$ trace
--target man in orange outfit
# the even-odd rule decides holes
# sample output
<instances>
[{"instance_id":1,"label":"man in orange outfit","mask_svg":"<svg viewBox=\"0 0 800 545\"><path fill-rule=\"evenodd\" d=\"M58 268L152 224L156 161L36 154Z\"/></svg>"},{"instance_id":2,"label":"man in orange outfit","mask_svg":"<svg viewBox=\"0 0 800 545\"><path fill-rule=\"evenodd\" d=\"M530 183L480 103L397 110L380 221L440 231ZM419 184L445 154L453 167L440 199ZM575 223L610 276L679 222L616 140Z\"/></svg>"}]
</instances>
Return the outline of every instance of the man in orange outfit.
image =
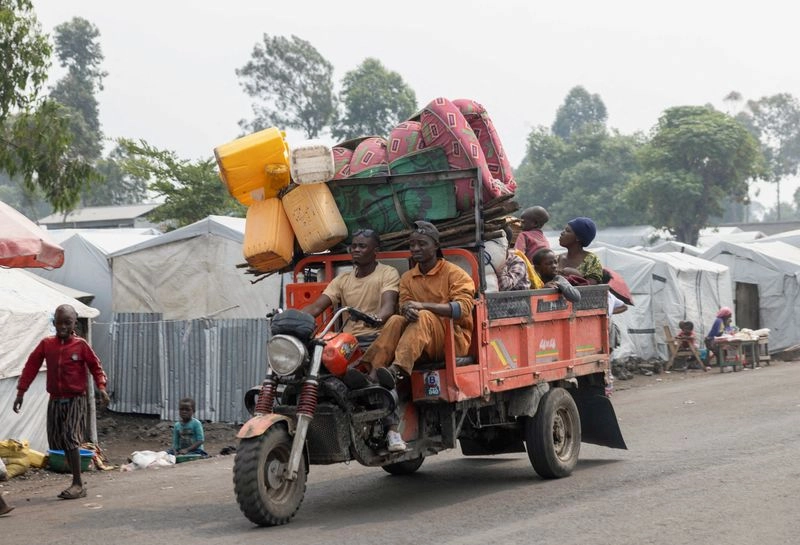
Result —
<instances>
[{"instance_id":1,"label":"man in orange outfit","mask_svg":"<svg viewBox=\"0 0 800 545\"><path fill-rule=\"evenodd\" d=\"M443 259L440 247L438 230L431 222L417 221L409 240L411 256L416 265L401 276L399 297L400 313L389 318L384 325L379 336L362 358L362 362L370 364L380 385L392 390L398 381L410 376L416 361L423 356L433 361L440 360L444 358L445 330L443 319L452 318L454 322L455 351L458 357L468 354L471 339L473 322L472 311L474 305L475 285L472 279L463 269ZM397 425L391 425L387 434L388 447L391 452L404 451L406 446L396 429Z\"/></svg>"}]
</instances>

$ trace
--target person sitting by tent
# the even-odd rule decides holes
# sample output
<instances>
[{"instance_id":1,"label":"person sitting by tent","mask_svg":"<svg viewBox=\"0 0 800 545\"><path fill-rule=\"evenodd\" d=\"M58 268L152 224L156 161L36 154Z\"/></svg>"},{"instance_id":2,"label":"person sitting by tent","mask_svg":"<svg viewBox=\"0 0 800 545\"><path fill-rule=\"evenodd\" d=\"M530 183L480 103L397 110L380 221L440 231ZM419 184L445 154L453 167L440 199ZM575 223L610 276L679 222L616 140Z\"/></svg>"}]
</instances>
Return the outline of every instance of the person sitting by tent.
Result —
<instances>
[{"instance_id":1,"label":"person sitting by tent","mask_svg":"<svg viewBox=\"0 0 800 545\"><path fill-rule=\"evenodd\" d=\"M714 355L718 364L722 361L719 345L716 342L716 338L721 336L727 332L731 325L732 315L732 310L728 307L721 307L717 313L714 321L705 339L705 345L708 351L708 355L706 365L709 365L711 355Z\"/></svg>"},{"instance_id":2,"label":"person sitting by tent","mask_svg":"<svg viewBox=\"0 0 800 545\"><path fill-rule=\"evenodd\" d=\"M691 351L691 347L698 348L698 343L694 334L694 326L692 321L679 321L678 325L679 329L679 333L675 337L679 342L678 351ZM694 357L690 357L686 364L691 368L697 365L704 365L703 361L692 362L696 359Z\"/></svg>"},{"instance_id":3,"label":"person sitting by tent","mask_svg":"<svg viewBox=\"0 0 800 545\"><path fill-rule=\"evenodd\" d=\"M553 288L558 289L567 300L575 303L581 300L581 294L575 287L568 282L566 278L557 273L557 260L553 251L547 248L538 250L534 256L533 263L534 268L543 282L545 288Z\"/></svg>"},{"instance_id":4,"label":"person sitting by tent","mask_svg":"<svg viewBox=\"0 0 800 545\"><path fill-rule=\"evenodd\" d=\"M208 458L208 454L203 449L205 438L203 427L201 422L194 417L196 407L194 398L187 397L179 400L179 413L180 419L174 423L173 429L172 448L166 451L169 454L176 455L198 455L204 458Z\"/></svg>"},{"instance_id":5,"label":"person sitting by tent","mask_svg":"<svg viewBox=\"0 0 800 545\"><path fill-rule=\"evenodd\" d=\"M595 254L584 249L594 240L596 233L596 226L590 218L578 217L569 221L560 235L558 243L568 251L558 257L558 267L560 274L566 277L571 284L576 285L598 284L602 282L602 265L599 259Z\"/></svg>"},{"instance_id":6,"label":"person sitting by tent","mask_svg":"<svg viewBox=\"0 0 800 545\"><path fill-rule=\"evenodd\" d=\"M681 341L678 350L690 350L690 346L698 347L698 344L694 334L694 324L690 321L680 321L678 325L680 331L675 337Z\"/></svg>"}]
</instances>

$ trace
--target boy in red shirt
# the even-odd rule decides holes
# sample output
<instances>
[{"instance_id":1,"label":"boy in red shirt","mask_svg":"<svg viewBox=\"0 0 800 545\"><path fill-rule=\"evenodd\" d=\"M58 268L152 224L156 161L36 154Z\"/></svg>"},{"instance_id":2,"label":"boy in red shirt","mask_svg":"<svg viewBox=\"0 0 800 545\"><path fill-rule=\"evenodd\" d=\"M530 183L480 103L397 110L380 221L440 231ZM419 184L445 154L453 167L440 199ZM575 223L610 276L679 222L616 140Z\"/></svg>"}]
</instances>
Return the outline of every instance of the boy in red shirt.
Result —
<instances>
[{"instance_id":1,"label":"boy in red shirt","mask_svg":"<svg viewBox=\"0 0 800 545\"><path fill-rule=\"evenodd\" d=\"M54 323L56 335L43 339L30 355L19 378L17 396L13 406L14 412L19 413L25 393L36 376L43 362L47 362L46 379L47 390L50 395L47 412L47 426L48 442L51 449L63 450L72 473L72 485L58 495L63 499L75 499L87 496L81 477L80 445L84 440L87 405L87 368L93 375L103 406L110 401L106 389L106 376L98 358L86 341L73 333L78 320L76 310L71 305L61 305L55 310Z\"/></svg>"}]
</instances>

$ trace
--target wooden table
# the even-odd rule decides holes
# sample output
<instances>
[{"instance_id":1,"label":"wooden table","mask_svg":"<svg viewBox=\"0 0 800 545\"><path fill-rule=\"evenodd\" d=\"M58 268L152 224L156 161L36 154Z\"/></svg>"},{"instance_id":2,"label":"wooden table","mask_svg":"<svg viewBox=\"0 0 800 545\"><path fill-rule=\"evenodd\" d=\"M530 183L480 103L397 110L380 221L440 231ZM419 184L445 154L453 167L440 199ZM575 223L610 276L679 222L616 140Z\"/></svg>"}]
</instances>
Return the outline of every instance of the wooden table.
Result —
<instances>
[{"instance_id":1,"label":"wooden table","mask_svg":"<svg viewBox=\"0 0 800 545\"><path fill-rule=\"evenodd\" d=\"M719 347L719 352L722 360L719 362L720 372L723 372L725 367L732 367L734 372L741 370L745 365L755 369L759 364L759 353L758 340L753 340L737 338L717 338L715 342Z\"/></svg>"}]
</instances>

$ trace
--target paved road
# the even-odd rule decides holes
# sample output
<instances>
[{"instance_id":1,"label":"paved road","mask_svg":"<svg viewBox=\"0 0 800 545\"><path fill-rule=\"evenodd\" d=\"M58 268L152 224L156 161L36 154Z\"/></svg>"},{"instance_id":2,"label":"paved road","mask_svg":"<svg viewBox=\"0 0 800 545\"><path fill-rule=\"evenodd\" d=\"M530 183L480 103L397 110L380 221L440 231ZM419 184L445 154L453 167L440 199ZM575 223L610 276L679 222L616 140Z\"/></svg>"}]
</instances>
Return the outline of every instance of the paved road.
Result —
<instances>
[{"instance_id":1,"label":"paved road","mask_svg":"<svg viewBox=\"0 0 800 545\"><path fill-rule=\"evenodd\" d=\"M255 528L240 514L232 493L230 457L132 473L89 474L89 498L68 502L54 498L63 483L16 488L14 515L0 519L2 543L158 544L165 543L220 544L238 543L323 544L518 544L556 545L627 544L751 544L768 545L800 543L800 519L797 515L800 485L800 363L780 363L767 368L737 373L711 373L701 378L661 382L616 393L614 401L630 451L621 451L583 445L580 463L571 478L547 482L534 475L525 455L465 458L454 452L432 457L411 477L390 477L382 471L354 465L313 466L304 503L292 524L275 528Z\"/></svg>"}]
</instances>

